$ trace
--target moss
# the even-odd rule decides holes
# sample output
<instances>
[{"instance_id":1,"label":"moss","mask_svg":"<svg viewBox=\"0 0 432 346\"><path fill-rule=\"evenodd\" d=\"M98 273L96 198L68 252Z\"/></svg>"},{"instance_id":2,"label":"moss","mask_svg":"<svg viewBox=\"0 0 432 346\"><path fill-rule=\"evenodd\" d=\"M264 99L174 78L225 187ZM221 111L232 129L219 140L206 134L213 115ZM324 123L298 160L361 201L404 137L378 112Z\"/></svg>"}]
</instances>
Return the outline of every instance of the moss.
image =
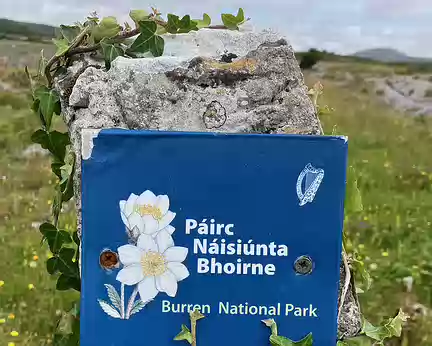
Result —
<instances>
[{"instance_id":1,"label":"moss","mask_svg":"<svg viewBox=\"0 0 432 346\"><path fill-rule=\"evenodd\" d=\"M245 58L247 59L242 59L229 63L225 63L214 61L208 62L208 66L213 69L226 70L228 70L232 72L246 71L251 74L255 72L257 63L255 59L249 59Z\"/></svg>"}]
</instances>

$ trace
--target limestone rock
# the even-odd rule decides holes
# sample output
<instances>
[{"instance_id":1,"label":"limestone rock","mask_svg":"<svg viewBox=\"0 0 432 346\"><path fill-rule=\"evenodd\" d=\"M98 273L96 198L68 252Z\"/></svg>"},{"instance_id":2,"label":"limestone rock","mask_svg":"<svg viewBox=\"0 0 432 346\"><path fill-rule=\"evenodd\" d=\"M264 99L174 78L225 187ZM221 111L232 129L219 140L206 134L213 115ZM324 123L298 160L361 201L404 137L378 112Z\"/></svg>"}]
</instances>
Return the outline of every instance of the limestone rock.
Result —
<instances>
[{"instance_id":1,"label":"limestone rock","mask_svg":"<svg viewBox=\"0 0 432 346\"><path fill-rule=\"evenodd\" d=\"M106 71L102 62L86 56L69 68L66 74L56 79L56 86L61 96L64 119L67 123L77 158L81 159L81 130L117 127L135 129L240 132L322 134L321 126L317 117L292 48L282 36L272 31L250 32L204 29L192 33L176 35L164 35L166 44L164 56L156 58L151 57L135 59L118 58L113 62L110 70ZM80 187L80 162L78 162L75 183L75 192L79 223L81 210ZM347 306L356 303L353 299L346 301L347 307L343 312L353 314L347 318L351 321L360 321L357 309ZM354 335L358 330L358 323L350 322L350 326L343 329L344 335Z\"/></svg>"}]
</instances>

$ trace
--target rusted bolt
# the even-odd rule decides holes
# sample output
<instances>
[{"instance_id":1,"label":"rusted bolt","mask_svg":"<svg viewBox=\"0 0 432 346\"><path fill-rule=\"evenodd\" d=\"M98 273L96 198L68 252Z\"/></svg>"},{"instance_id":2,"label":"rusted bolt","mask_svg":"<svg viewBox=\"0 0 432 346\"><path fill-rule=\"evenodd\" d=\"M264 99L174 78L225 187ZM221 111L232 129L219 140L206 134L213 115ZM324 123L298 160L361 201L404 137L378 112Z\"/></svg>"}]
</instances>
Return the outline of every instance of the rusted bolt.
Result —
<instances>
[{"instance_id":1,"label":"rusted bolt","mask_svg":"<svg viewBox=\"0 0 432 346\"><path fill-rule=\"evenodd\" d=\"M307 275L311 273L313 269L313 263L312 259L308 256L303 255L305 256L302 256L298 257L294 263L294 268L297 274L303 275Z\"/></svg>"},{"instance_id":2,"label":"rusted bolt","mask_svg":"<svg viewBox=\"0 0 432 346\"><path fill-rule=\"evenodd\" d=\"M100 257L100 265L105 269L111 269L118 268L119 266L119 261L118 254L108 249L106 249L101 252Z\"/></svg>"}]
</instances>

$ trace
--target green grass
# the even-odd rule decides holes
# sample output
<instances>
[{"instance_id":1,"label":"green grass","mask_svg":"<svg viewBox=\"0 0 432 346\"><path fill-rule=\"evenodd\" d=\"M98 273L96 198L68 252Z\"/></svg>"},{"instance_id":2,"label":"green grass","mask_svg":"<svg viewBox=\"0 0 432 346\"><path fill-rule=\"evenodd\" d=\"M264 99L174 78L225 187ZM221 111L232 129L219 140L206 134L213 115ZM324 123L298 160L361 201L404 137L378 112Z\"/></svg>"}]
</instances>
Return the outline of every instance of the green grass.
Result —
<instances>
[{"instance_id":1,"label":"green grass","mask_svg":"<svg viewBox=\"0 0 432 346\"><path fill-rule=\"evenodd\" d=\"M359 176L359 187L362 193L365 211L357 215L350 215L345 230L351 240L349 248L357 251L372 274L373 282L371 289L360 297L365 315L376 323L381 317L393 315L398 307L404 306L401 279L411 275L414 279L414 291L412 299L432 308L432 156L430 152L432 145L432 122L428 119L419 120L393 110L378 100L361 91L364 85L353 84L348 88L341 88L331 82L322 81L324 85L324 94L319 104L335 107L335 113L323 115L321 119L327 132L331 132L336 124L336 134L348 135L349 139L349 161ZM432 324L429 320L426 337L420 345L432 345Z\"/></svg>"},{"instance_id":2,"label":"green grass","mask_svg":"<svg viewBox=\"0 0 432 346\"><path fill-rule=\"evenodd\" d=\"M8 107L0 106L0 250L1 254L0 271L0 345L5 345L9 342L13 342L17 345L46 345L51 339L58 312L68 308L76 295L69 293L55 292L55 280L46 274L45 261L50 255L47 247L40 245L41 236L35 224L49 218L53 178L50 172L50 163L47 157L24 158L21 153L30 143L29 137L37 125L37 118L25 108L15 109ZM67 229L72 229L74 224L73 216L70 212L62 221L63 225L69 224ZM14 337L9 334L16 330L20 336ZM27 103L23 103L21 107L27 107Z\"/></svg>"},{"instance_id":3,"label":"green grass","mask_svg":"<svg viewBox=\"0 0 432 346\"><path fill-rule=\"evenodd\" d=\"M26 41L8 40L0 40L0 57L8 57L8 68L15 68L17 67L24 68L25 65L32 67L37 65L42 50L44 51L45 57L50 58L55 52L55 47L51 44L30 42Z\"/></svg>"},{"instance_id":4,"label":"green grass","mask_svg":"<svg viewBox=\"0 0 432 346\"><path fill-rule=\"evenodd\" d=\"M428 119L409 117L390 108L381 102L369 85L362 83L359 75L365 71L363 66L333 64L334 71L351 72L355 77L351 84L340 85L334 80L323 80L324 94L319 103L336 109L333 113L321 116L326 132L331 132L336 124L336 133L349 136L349 160L359 174L359 186L362 193L365 211L357 215L349 215L345 230L349 236L348 250L357 250L361 259L370 270L373 280L371 289L360 296L363 311L368 319L374 322L391 315L400 307L404 306L401 280L407 276L414 276L414 291L412 299L427 306L432 307L432 194L432 124ZM4 104L0 106L0 251L2 255L0 263L0 280L5 283L0 287L0 346L12 341L21 346L37 346L49 344L59 312L69 308L76 295L71 292L55 292L55 279L46 274L45 261L50 255L46 246L40 246L41 237L34 223L49 219L54 177L50 172L50 163L47 157L24 158L21 153L30 143L30 136L37 126L37 118L26 109L27 103L24 96L3 95ZM414 340L424 339L404 346L432 345L432 323L427 321L423 332L416 326ZM61 226L73 231L75 223L72 210L61 219ZM391 73L385 66L374 67L368 66L368 73ZM18 331L20 336L14 337L9 334L14 330ZM312 85L313 79L307 76L308 85ZM10 104L16 102L15 97L19 98L14 107ZM35 288L29 289L30 283Z\"/></svg>"}]
</instances>

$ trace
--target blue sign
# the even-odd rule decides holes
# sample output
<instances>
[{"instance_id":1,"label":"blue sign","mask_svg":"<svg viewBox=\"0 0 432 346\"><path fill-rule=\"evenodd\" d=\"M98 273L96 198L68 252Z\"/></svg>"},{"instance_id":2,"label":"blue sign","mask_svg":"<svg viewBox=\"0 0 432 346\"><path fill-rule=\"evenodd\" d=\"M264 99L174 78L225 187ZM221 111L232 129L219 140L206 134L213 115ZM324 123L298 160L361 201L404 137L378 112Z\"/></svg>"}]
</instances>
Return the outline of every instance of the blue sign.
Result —
<instances>
[{"instance_id":1,"label":"blue sign","mask_svg":"<svg viewBox=\"0 0 432 346\"><path fill-rule=\"evenodd\" d=\"M270 330L260 321L272 318L277 322L280 335L299 341L311 332L316 346L334 346L337 338L337 307L347 161L347 139L341 137L317 136L164 132L111 129L100 131L94 140L92 152L82 160L82 215L83 219L82 270L81 346L140 346L145 345L166 346L181 345L185 341L173 341L181 326L189 323L189 311L199 309L206 317L198 322L198 345L209 346L268 345Z\"/></svg>"}]
</instances>

